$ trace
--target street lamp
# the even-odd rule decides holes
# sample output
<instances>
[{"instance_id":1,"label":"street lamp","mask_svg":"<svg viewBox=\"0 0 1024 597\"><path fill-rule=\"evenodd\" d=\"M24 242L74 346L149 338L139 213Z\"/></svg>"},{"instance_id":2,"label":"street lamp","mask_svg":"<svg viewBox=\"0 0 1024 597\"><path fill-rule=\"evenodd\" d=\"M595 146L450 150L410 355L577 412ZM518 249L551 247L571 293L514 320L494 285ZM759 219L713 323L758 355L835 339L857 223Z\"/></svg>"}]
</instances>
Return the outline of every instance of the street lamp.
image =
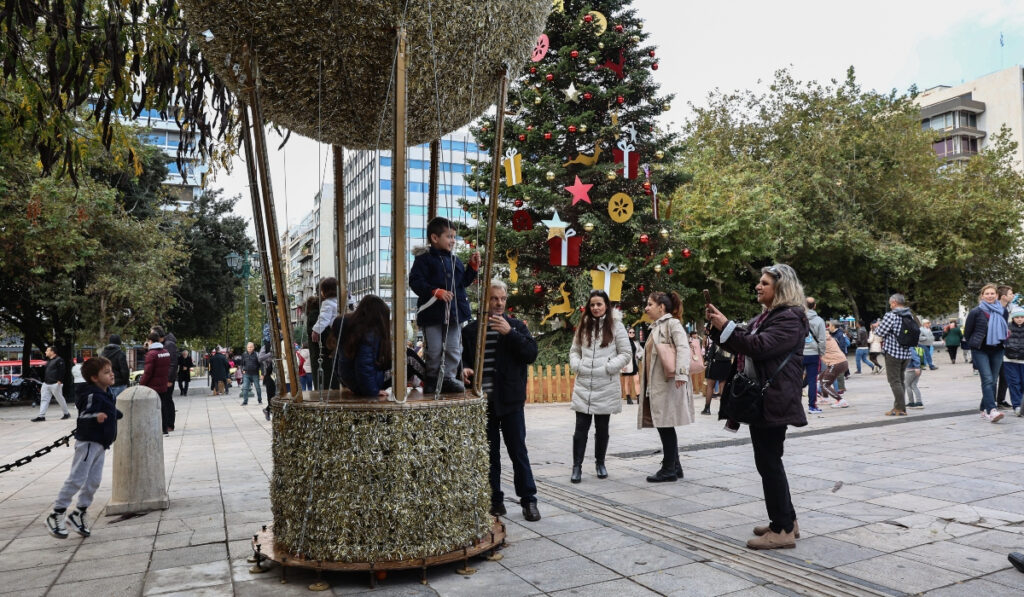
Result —
<instances>
[{"instance_id":1,"label":"street lamp","mask_svg":"<svg viewBox=\"0 0 1024 597\"><path fill-rule=\"evenodd\" d=\"M255 275L253 271L252 259L256 255L247 251L244 255L240 255L234 252L229 253L226 258L227 265L237 277L243 280L245 285L244 292L244 341L247 346L249 341L248 316L248 298L249 294L248 281Z\"/></svg>"}]
</instances>

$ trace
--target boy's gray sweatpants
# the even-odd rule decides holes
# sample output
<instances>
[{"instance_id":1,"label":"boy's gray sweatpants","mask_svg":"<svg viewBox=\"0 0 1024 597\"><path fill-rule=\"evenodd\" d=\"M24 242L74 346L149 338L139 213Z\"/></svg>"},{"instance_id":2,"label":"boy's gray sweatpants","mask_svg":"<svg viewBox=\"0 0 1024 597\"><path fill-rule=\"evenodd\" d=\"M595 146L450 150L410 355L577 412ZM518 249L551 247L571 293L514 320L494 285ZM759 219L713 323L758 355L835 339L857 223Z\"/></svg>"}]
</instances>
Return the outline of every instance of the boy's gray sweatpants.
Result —
<instances>
[{"instance_id":1,"label":"boy's gray sweatpants","mask_svg":"<svg viewBox=\"0 0 1024 597\"><path fill-rule=\"evenodd\" d=\"M906 369L905 372L904 383L906 390L908 402L921 403L921 393L918 384L920 376L915 369Z\"/></svg>"},{"instance_id":2,"label":"boy's gray sweatpants","mask_svg":"<svg viewBox=\"0 0 1024 597\"><path fill-rule=\"evenodd\" d=\"M59 510L67 509L76 493L78 493L77 508L84 509L91 505L93 497L101 482L106 449L99 443L88 441L76 441L70 474L62 487L54 504L54 509Z\"/></svg>"},{"instance_id":3,"label":"boy's gray sweatpants","mask_svg":"<svg viewBox=\"0 0 1024 597\"><path fill-rule=\"evenodd\" d=\"M444 325L427 326L423 328L425 347L424 358L426 365L426 376L430 378L445 378L460 379L462 375L458 375L458 367L462 357L461 330L459 324L452 322L447 327L447 335ZM443 376L438 375L442 365L443 357Z\"/></svg>"}]
</instances>

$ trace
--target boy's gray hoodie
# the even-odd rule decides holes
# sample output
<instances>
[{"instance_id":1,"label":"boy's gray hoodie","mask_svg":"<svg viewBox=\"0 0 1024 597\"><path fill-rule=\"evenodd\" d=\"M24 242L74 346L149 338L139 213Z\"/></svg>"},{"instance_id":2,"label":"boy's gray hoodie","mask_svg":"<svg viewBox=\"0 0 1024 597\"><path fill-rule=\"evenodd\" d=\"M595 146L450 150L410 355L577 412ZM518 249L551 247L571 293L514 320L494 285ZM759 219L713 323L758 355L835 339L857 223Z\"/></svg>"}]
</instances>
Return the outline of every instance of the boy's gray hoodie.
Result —
<instances>
[{"instance_id":1,"label":"boy's gray hoodie","mask_svg":"<svg viewBox=\"0 0 1024 597\"><path fill-rule=\"evenodd\" d=\"M824 320L812 309L807 309L806 313L809 323L809 332L805 342L803 354L806 356L813 355L823 356L825 354L827 333Z\"/></svg>"}]
</instances>

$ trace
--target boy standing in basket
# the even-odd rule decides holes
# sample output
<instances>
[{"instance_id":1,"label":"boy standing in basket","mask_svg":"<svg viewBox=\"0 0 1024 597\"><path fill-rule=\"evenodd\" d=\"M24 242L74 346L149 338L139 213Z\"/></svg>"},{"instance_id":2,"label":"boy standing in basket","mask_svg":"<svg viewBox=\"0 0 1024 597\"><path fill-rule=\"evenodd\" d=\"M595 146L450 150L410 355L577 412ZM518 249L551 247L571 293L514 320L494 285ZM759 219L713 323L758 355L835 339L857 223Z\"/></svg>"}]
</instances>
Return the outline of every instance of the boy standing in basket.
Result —
<instances>
[{"instance_id":1,"label":"boy standing in basket","mask_svg":"<svg viewBox=\"0 0 1024 597\"><path fill-rule=\"evenodd\" d=\"M88 359L81 369L86 382L76 395L76 405L78 409L77 427L74 432L76 443L70 474L58 494L53 511L45 520L47 528L52 535L61 539L69 537L64 517L74 495L78 494L77 507L65 520L83 537L90 537L91 531L86 520L86 512L101 481L106 451L117 437L117 421L123 414L115 408L115 400L109 390L114 381L111 362L102 356Z\"/></svg>"},{"instance_id":2,"label":"boy standing in basket","mask_svg":"<svg viewBox=\"0 0 1024 597\"><path fill-rule=\"evenodd\" d=\"M424 333L426 370L423 391L428 394L436 392L440 376L440 391L444 393L465 392L464 384L458 380L458 369L462 354L461 324L469 320L471 312L465 289L475 281L480 263L480 253L473 253L468 270L452 252L456 239L456 231L451 221L442 217L435 217L428 224L427 230L430 248L416 256L409 275L409 285L417 295L417 323Z\"/></svg>"}]
</instances>

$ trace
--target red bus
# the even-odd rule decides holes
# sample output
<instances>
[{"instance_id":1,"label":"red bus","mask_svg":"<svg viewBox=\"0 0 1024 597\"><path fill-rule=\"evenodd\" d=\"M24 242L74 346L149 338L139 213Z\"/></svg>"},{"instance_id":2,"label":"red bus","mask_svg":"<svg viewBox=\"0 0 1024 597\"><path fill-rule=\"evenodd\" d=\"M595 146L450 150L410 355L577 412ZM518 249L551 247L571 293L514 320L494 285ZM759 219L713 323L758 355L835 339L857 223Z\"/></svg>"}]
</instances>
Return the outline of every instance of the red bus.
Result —
<instances>
[{"instance_id":1,"label":"red bus","mask_svg":"<svg viewBox=\"0 0 1024 597\"><path fill-rule=\"evenodd\" d=\"M0 361L0 380L10 383L17 379L21 376L22 360L7 360L5 361ZM40 359L32 359L30 362L30 367L38 367L45 366L48 361Z\"/></svg>"}]
</instances>

